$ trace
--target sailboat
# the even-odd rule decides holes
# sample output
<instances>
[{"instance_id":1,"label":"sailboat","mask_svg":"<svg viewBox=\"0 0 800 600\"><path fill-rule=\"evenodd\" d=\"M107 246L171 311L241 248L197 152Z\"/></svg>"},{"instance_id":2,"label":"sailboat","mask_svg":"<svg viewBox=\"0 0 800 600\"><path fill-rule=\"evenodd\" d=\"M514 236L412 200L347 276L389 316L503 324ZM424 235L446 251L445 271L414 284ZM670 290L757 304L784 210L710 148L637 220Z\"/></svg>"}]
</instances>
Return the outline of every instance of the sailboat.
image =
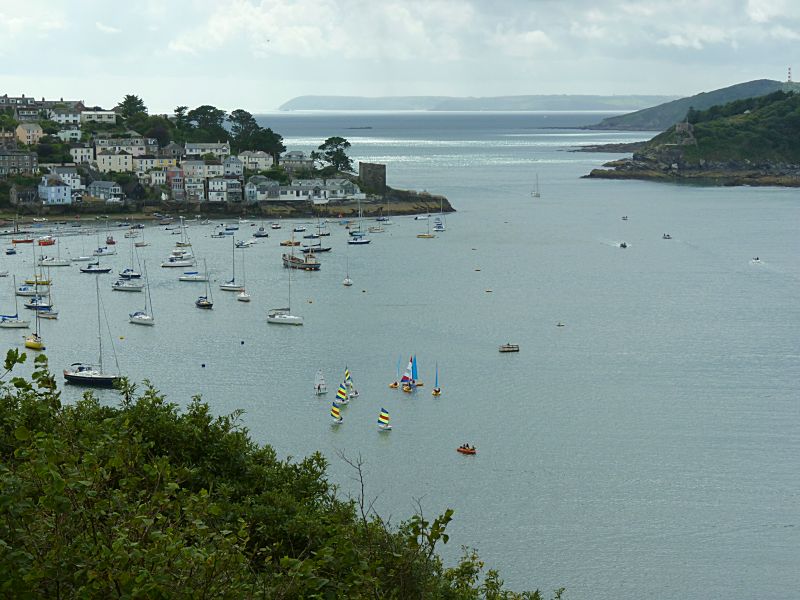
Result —
<instances>
[{"instance_id":1,"label":"sailboat","mask_svg":"<svg viewBox=\"0 0 800 600\"><path fill-rule=\"evenodd\" d=\"M337 389L336 395L336 399L334 401L334 405L345 405L349 403L349 401L346 384L342 382Z\"/></svg>"},{"instance_id":2,"label":"sailboat","mask_svg":"<svg viewBox=\"0 0 800 600\"><path fill-rule=\"evenodd\" d=\"M416 238L427 239L435 238L435 234L430 233L430 221L427 219L425 220L427 228L425 233L421 233L417 234Z\"/></svg>"},{"instance_id":3,"label":"sailboat","mask_svg":"<svg viewBox=\"0 0 800 600\"><path fill-rule=\"evenodd\" d=\"M191 247L192 245L189 239L187 231L186 232L187 227L185 224L184 217L180 217L180 233L181 239L175 244L177 248L187 247Z\"/></svg>"},{"instance_id":4,"label":"sailboat","mask_svg":"<svg viewBox=\"0 0 800 600\"><path fill-rule=\"evenodd\" d=\"M400 369L402 357L398 356L396 368L397 373L396 378L389 386L390 389L397 389L400 385L401 376L400 375Z\"/></svg>"},{"instance_id":5,"label":"sailboat","mask_svg":"<svg viewBox=\"0 0 800 600\"><path fill-rule=\"evenodd\" d=\"M150 326L154 325L154 319L152 305L152 301L150 293L149 279L146 272L146 264L144 265L145 277L145 282L146 290L145 301L143 310L134 312L129 314L129 323Z\"/></svg>"},{"instance_id":6,"label":"sailboat","mask_svg":"<svg viewBox=\"0 0 800 600\"><path fill-rule=\"evenodd\" d=\"M42 319L54 320L58 318L58 310L54 309L52 298L52 287L48 285L47 292L46 307L40 308L37 312L39 318ZM48 279L50 278L48 268Z\"/></svg>"},{"instance_id":7,"label":"sailboat","mask_svg":"<svg viewBox=\"0 0 800 600\"><path fill-rule=\"evenodd\" d=\"M324 376L322 370L318 370L315 377L314 390L316 395L323 395L327 393L327 388Z\"/></svg>"},{"instance_id":8,"label":"sailboat","mask_svg":"<svg viewBox=\"0 0 800 600\"><path fill-rule=\"evenodd\" d=\"M98 329L99 361L97 365L79 362L71 364L69 369L64 369L63 374L66 382L82 385L101 387L112 387L120 378L120 374L105 373L103 370L103 360L100 307L99 279L96 278L96 294ZM117 373L119 372L119 366L117 362ZM116 364L116 353L114 355Z\"/></svg>"},{"instance_id":9,"label":"sailboat","mask_svg":"<svg viewBox=\"0 0 800 600\"><path fill-rule=\"evenodd\" d=\"M434 387L432 391L432 395L436 397L440 396L441 394L441 388L439 387L438 372L438 363L436 364L435 377L435 382Z\"/></svg>"},{"instance_id":10,"label":"sailboat","mask_svg":"<svg viewBox=\"0 0 800 600\"><path fill-rule=\"evenodd\" d=\"M418 374L416 358L413 354L410 359L406 370L401 379L402 389L405 392L415 392L417 387L420 387L424 384L418 380Z\"/></svg>"},{"instance_id":11,"label":"sailboat","mask_svg":"<svg viewBox=\"0 0 800 600\"><path fill-rule=\"evenodd\" d=\"M18 294L14 293L15 307L15 313L12 315L0 315L0 328L28 328L31 322L19 319L17 299ZM14 275L13 280L13 287L16 291L16 281Z\"/></svg>"},{"instance_id":12,"label":"sailboat","mask_svg":"<svg viewBox=\"0 0 800 600\"><path fill-rule=\"evenodd\" d=\"M142 236L140 240L135 242L134 245L136 247L144 247L149 246L149 243L144 239L145 235L146 228L145 227L141 227L142 231Z\"/></svg>"},{"instance_id":13,"label":"sailboat","mask_svg":"<svg viewBox=\"0 0 800 600\"><path fill-rule=\"evenodd\" d=\"M41 256L36 264L39 266L55 267L70 266L72 262L68 259L62 259L60 256L60 243L59 238L56 238L57 245L56 246L56 257Z\"/></svg>"},{"instance_id":14,"label":"sailboat","mask_svg":"<svg viewBox=\"0 0 800 600\"><path fill-rule=\"evenodd\" d=\"M347 367L345 368L344 383L347 385L349 392L348 394L349 398L355 398L359 396L359 393L354 384L349 370Z\"/></svg>"},{"instance_id":15,"label":"sailboat","mask_svg":"<svg viewBox=\"0 0 800 600\"><path fill-rule=\"evenodd\" d=\"M213 298L211 294L211 288L209 282L207 267L205 259L204 260L204 265L206 288L206 294L199 296L195 303L195 307L203 309L213 309Z\"/></svg>"},{"instance_id":16,"label":"sailboat","mask_svg":"<svg viewBox=\"0 0 800 600\"><path fill-rule=\"evenodd\" d=\"M35 331L29 335L25 337L24 346L27 348L39 351L44 350L45 348L43 340L40 334L39 317L39 312L37 309L35 317Z\"/></svg>"},{"instance_id":17,"label":"sailboat","mask_svg":"<svg viewBox=\"0 0 800 600\"><path fill-rule=\"evenodd\" d=\"M359 221L358 230L354 232L352 230L350 233L350 239L348 239L347 243L353 245L362 245L369 244L371 241L362 230L362 224L363 216L360 199L359 198L358 205L359 217Z\"/></svg>"},{"instance_id":18,"label":"sailboat","mask_svg":"<svg viewBox=\"0 0 800 600\"><path fill-rule=\"evenodd\" d=\"M244 291L244 287L241 285L236 283L235 276L235 252L236 248L235 244L235 240L232 236L232 278L228 281L220 284L219 286L221 290L239 292Z\"/></svg>"},{"instance_id":19,"label":"sailboat","mask_svg":"<svg viewBox=\"0 0 800 600\"><path fill-rule=\"evenodd\" d=\"M533 198L539 198L541 194L540 193L538 177L538 172L535 177L535 185L534 189L531 194Z\"/></svg>"},{"instance_id":20,"label":"sailboat","mask_svg":"<svg viewBox=\"0 0 800 600\"><path fill-rule=\"evenodd\" d=\"M378 418L378 427L379 431L391 431L392 427L389 422L390 419L388 411L384 408L381 408Z\"/></svg>"},{"instance_id":21,"label":"sailboat","mask_svg":"<svg viewBox=\"0 0 800 600\"><path fill-rule=\"evenodd\" d=\"M276 308L269 311L267 315L267 322L274 324L297 325L303 325L303 317L291 314L291 310L290 306L291 302L291 269L287 269L288 277L288 289L289 305L285 308Z\"/></svg>"},{"instance_id":22,"label":"sailboat","mask_svg":"<svg viewBox=\"0 0 800 600\"><path fill-rule=\"evenodd\" d=\"M445 230L444 220L443 205L443 199L440 199L440 214L435 218L435 222L433 228L433 232L444 232Z\"/></svg>"},{"instance_id":23,"label":"sailboat","mask_svg":"<svg viewBox=\"0 0 800 600\"><path fill-rule=\"evenodd\" d=\"M332 418L332 425L340 425L343 421L339 407L334 401L331 406L330 414Z\"/></svg>"},{"instance_id":24,"label":"sailboat","mask_svg":"<svg viewBox=\"0 0 800 600\"><path fill-rule=\"evenodd\" d=\"M237 301L244 302L250 302L251 296L246 290L246 280L245 261L245 257L242 253L242 290L238 293L236 297Z\"/></svg>"},{"instance_id":25,"label":"sailboat","mask_svg":"<svg viewBox=\"0 0 800 600\"><path fill-rule=\"evenodd\" d=\"M348 287L353 285L353 282L349 275L349 256L346 260L346 276L342 283L344 286Z\"/></svg>"}]
</instances>

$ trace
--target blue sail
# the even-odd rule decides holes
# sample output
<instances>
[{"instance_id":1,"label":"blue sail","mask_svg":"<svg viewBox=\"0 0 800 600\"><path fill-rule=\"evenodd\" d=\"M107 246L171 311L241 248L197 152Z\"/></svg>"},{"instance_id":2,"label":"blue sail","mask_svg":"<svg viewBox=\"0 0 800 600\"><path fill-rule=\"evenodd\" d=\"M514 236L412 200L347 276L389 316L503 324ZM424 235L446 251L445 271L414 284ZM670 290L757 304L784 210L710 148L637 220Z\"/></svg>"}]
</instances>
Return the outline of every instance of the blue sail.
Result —
<instances>
[{"instance_id":1,"label":"blue sail","mask_svg":"<svg viewBox=\"0 0 800 600\"><path fill-rule=\"evenodd\" d=\"M419 379L418 377L417 362L415 354L412 358L412 375L411 373L412 380L416 381Z\"/></svg>"}]
</instances>

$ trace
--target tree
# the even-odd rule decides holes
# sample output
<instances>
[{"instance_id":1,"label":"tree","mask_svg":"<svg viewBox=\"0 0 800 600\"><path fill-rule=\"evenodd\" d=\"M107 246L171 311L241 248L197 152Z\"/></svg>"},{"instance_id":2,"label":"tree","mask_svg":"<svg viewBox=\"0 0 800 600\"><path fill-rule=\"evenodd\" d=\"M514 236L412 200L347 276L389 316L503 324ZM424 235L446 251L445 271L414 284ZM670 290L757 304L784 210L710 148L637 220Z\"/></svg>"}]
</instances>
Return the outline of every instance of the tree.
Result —
<instances>
[{"instance_id":1,"label":"tree","mask_svg":"<svg viewBox=\"0 0 800 600\"><path fill-rule=\"evenodd\" d=\"M252 114L242 109L236 109L230 113L227 119L231 126L230 132L234 142L239 150L252 149L255 136L260 132L261 128L257 123Z\"/></svg>"},{"instance_id":2,"label":"tree","mask_svg":"<svg viewBox=\"0 0 800 600\"><path fill-rule=\"evenodd\" d=\"M274 132L269 128L263 129L262 127L256 136L254 144L254 149L266 152L272 156L273 160L273 164L277 164L280 154L286 151L286 147L283 143L283 136Z\"/></svg>"},{"instance_id":3,"label":"tree","mask_svg":"<svg viewBox=\"0 0 800 600\"><path fill-rule=\"evenodd\" d=\"M141 98L135 95L127 94L117 106L116 109L126 123L135 116L142 114L147 115L147 108Z\"/></svg>"},{"instance_id":4,"label":"tree","mask_svg":"<svg viewBox=\"0 0 800 600\"><path fill-rule=\"evenodd\" d=\"M187 115L188 106L179 106L174 109L174 123L176 127L179 131L184 131L190 128L191 124Z\"/></svg>"},{"instance_id":5,"label":"tree","mask_svg":"<svg viewBox=\"0 0 800 600\"><path fill-rule=\"evenodd\" d=\"M352 145L344 138L336 136L327 139L323 144L318 147L318 150L322 151L322 155L315 155L315 158L319 157L319 160L334 168L338 172L353 172L352 160L347 156L346 151Z\"/></svg>"},{"instance_id":6,"label":"tree","mask_svg":"<svg viewBox=\"0 0 800 600\"><path fill-rule=\"evenodd\" d=\"M226 116L226 112L210 105L202 105L188 112L188 119L199 129L209 129L221 128Z\"/></svg>"}]
</instances>

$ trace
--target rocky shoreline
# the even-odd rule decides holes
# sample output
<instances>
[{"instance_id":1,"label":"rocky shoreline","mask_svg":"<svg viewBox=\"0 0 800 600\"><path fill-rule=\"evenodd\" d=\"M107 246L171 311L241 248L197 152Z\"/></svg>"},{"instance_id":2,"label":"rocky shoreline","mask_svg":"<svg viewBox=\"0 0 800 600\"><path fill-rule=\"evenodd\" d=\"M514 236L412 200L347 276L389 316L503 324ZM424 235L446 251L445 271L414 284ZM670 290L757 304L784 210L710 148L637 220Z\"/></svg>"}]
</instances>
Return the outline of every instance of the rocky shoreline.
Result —
<instances>
[{"instance_id":1,"label":"rocky shoreline","mask_svg":"<svg viewBox=\"0 0 800 600\"><path fill-rule=\"evenodd\" d=\"M666 163L643 159L635 155L630 159L622 159L605 163L601 169L593 169L585 178L628 180L643 180L702 185L725 186L765 186L800 187L800 166L768 163L764 164L755 164L734 162L724 163L714 163L702 161L699 165L690 165L679 163Z\"/></svg>"},{"instance_id":2,"label":"rocky shoreline","mask_svg":"<svg viewBox=\"0 0 800 600\"><path fill-rule=\"evenodd\" d=\"M81 221L92 220L106 216L123 219L156 220L155 213L192 217L199 215L208 218L222 219L244 217L258 219L285 218L349 218L358 217L360 204L356 201L346 201L314 206L309 202L272 202L255 205L195 204L164 202L157 206L117 206L100 203L66 206L39 207L36 211L0 214L0 219L13 224L15 217L20 222L32 222L34 217L45 217L49 220ZM444 212L456 212L446 197L422 192L388 188L384 195L371 197L361 201L360 208L364 217L397 216Z\"/></svg>"}]
</instances>

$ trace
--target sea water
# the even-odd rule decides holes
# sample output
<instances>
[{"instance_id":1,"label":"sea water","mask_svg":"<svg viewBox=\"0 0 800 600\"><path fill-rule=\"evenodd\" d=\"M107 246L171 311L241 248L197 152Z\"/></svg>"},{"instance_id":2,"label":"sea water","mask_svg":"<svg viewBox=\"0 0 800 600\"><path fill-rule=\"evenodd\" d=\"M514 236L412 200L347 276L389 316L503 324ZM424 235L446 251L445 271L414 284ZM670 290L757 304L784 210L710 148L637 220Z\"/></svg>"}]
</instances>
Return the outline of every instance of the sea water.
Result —
<instances>
[{"instance_id":1,"label":"sea water","mask_svg":"<svg viewBox=\"0 0 800 600\"><path fill-rule=\"evenodd\" d=\"M598 121L605 115L525 113L291 113L260 116L260 122L285 136L288 149L312 150L334 134L350 140L353 159L386 164L389 185L445 195L458 212L445 216L446 232L421 240L427 222L398 216L366 246L348 246L346 229L332 222L318 273L288 272L281 267L279 240L290 238L290 222L251 248L233 251L231 238L211 239L212 226L189 223L194 253L206 261L213 280L214 310L201 312L192 305L205 284L178 282L181 269L159 268L178 237L160 227L149 227L135 260L146 260L156 323L151 329L128 324L128 313L143 308L144 295L111 292L112 275L100 276L105 363L113 365L110 340L123 372L138 381L146 377L180 406L199 392L218 414L245 408L242 421L256 441L273 445L281 456L301 457L320 449L330 461L329 475L344 495L357 493L353 471L340 457L363 461L367 498L382 516L397 524L421 508L429 518L452 506L451 540L441 551L449 564L458 558L461 545L473 546L513 589L566 587L568 598L792 598L800 587L800 404L800 311L797 300L800 289L800 199L796 190L769 188L709 188L639 182L582 179L582 175L619 155L571 152L579 145L647 139L648 133L594 132L571 128ZM96 359L98 336L93 280L71 268L50 270L59 320L41 322L51 366L56 372L73 361ZM119 241L117 256L101 259L121 271L130 261L129 240L101 221L89 235L63 237L61 252L76 255L92 250L111 229ZM343 425L330 427L330 403L347 366L361 395L342 410ZM424 386L411 395L387 387L415 354ZM267 325L266 310L288 304L306 320L302 328ZM246 305L216 287L236 271L245 280L253 301ZM31 247L1 263L19 278L33 273ZM312 386L318 368L327 376L329 394L316 397ZM378 433L376 421L381 407L391 413L392 433ZM6 347L22 346L20 331L0 330ZM10 277L4 281L3 313L13 306ZM479 448L476 456L462 456L454 450L465 441ZM499 354L499 344L519 343L519 354ZM443 395L430 395L437 363ZM255 227L243 222L235 239L248 239ZM73 401L83 390L65 386L64 400ZM113 392L99 392L104 402L115 402ZM538 175L541 198L530 195ZM340 284L348 271L354 286Z\"/></svg>"}]
</instances>

